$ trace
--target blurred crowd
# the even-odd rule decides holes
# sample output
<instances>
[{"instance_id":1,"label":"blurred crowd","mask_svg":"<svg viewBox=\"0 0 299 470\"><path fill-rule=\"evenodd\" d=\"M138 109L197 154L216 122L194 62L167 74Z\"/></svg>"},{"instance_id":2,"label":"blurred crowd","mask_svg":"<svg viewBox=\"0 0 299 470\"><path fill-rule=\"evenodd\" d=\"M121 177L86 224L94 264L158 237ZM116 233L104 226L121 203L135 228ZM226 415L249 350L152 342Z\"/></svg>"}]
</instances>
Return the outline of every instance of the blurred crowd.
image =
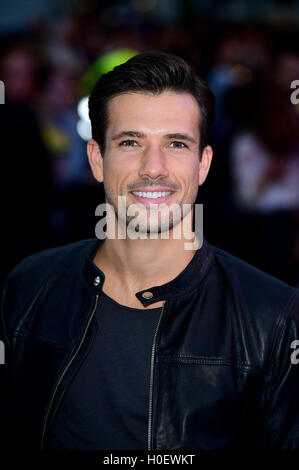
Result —
<instances>
[{"instance_id":1,"label":"blurred crowd","mask_svg":"<svg viewBox=\"0 0 299 470\"><path fill-rule=\"evenodd\" d=\"M51 21L37 19L26 25L24 30L2 34L0 38L0 79L5 83L5 105L0 106L2 222L1 233L2 248L1 279L26 255L50 247L94 236L96 206L103 201L103 188L92 178L86 155L86 143L78 133L78 103L83 95L82 80L93 63L105 53L124 47L140 51L160 50L176 54L189 61L207 82L216 96L217 112L212 138L214 159L208 181L199 189L198 202L204 203L204 233L209 242L218 246L293 285L299 285L299 106L290 102L291 82L299 79L299 63L298 38L293 31L276 29L263 25L232 24L196 17L183 18L181 24L170 25L160 24L137 12L130 14L125 9L114 7L88 11L74 10Z\"/></svg>"}]
</instances>

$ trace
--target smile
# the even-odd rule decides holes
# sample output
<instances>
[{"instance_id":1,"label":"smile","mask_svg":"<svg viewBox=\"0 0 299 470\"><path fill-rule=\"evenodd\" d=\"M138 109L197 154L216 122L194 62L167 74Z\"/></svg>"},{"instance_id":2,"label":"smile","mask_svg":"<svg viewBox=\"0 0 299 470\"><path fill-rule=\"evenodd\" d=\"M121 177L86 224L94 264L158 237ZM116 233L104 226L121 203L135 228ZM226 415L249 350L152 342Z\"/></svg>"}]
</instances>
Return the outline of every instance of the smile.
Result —
<instances>
[{"instance_id":1,"label":"smile","mask_svg":"<svg viewBox=\"0 0 299 470\"><path fill-rule=\"evenodd\" d=\"M173 191L132 191L132 193L137 202L141 203L146 206L150 205L151 204L156 204L165 203L169 201L174 193Z\"/></svg>"},{"instance_id":2,"label":"smile","mask_svg":"<svg viewBox=\"0 0 299 470\"><path fill-rule=\"evenodd\" d=\"M134 191L133 193L135 196L152 199L156 199L158 198L167 196L171 194L171 192L170 191L164 192L142 192Z\"/></svg>"}]
</instances>

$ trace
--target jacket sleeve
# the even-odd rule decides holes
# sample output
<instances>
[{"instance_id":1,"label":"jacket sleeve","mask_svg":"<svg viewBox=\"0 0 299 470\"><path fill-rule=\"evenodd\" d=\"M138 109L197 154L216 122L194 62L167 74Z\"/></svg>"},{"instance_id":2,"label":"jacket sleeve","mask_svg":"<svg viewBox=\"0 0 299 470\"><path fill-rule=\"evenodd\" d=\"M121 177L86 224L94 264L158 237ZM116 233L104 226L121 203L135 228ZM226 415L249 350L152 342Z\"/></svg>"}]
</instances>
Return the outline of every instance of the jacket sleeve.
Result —
<instances>
[{"instance_id":1,"label":"jacket sleeve","mask_svg":"<svg viewBox=\"0 0 299 470\"><path fill-rule=\"evenodd\" d=\"M298 399L299 393L299 298L297 293L289 310L288 315L280 318L271 356L270 365L265 376L265 382L262 413L261 414L261 448L268 450L292 450L299 449L299 403Z\"/></svg>"},{"instance_id":2,"label":"jacket sleeve","mask_svg":"<svg viewBox=\"0 0 299 470\"><path fill-rule=\"evenodd\" d=\"M8 418L9 396L9 374L10 352L10 346L7 334L7 327L6 323L7 315L7 310L6 306L7 298L7 282L5 282L1 292L1 301L0 324L0 423L1 421L0 430L0 449L6 449L6 445L8 433L8 426L9 422Z\"/></svg>"}]
</instances>

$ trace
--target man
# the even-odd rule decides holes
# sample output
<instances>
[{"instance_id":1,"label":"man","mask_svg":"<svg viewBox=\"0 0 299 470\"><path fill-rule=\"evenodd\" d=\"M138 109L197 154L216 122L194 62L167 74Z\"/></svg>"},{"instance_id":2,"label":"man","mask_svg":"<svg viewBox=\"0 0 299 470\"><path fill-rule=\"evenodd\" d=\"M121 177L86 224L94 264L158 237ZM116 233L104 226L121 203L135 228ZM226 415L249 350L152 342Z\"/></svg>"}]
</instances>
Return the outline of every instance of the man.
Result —
<instances>
[{"instance_id":1,"label":"man","mask_svg":"<svg viewBox=\"0 0 299 470\"><path fill-rule=\"evenodd\" d=\"M41 449L294 449L299 448L299 408L296 401L299 384L299 368L296 353L299 319L299 291L203 241L202 246L191 226L198 186L204 182L211 164L212 150L208 143L214 110L214 100L211 92L182 59L163 53L137 55L99 79L91 94L89 106L93 137L87 147L89 161L95 178L104 184L109 225L105 241L96 238L45 251L28 257L11 272L5 284L2 299L2 339L5 344L6 363L2 367L2 411L7 423L3 432L7 447ZM132 205L142 216L134 230ZM190 217L185 229L176 238L173 231ZM177 213L168 210L173 204L183 210ZM119 207L119 198L125 201L125 214ZM116 237L108 235L114 222Z\"/></svg>"}]
</instances>

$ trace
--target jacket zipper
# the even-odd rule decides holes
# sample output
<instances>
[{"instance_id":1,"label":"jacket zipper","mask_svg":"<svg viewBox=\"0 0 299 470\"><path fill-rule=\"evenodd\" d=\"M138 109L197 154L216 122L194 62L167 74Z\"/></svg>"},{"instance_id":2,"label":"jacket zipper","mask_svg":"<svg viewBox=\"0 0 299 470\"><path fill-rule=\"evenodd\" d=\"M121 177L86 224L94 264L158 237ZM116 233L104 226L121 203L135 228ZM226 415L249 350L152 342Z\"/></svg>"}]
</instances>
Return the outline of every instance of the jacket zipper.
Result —
<instances>
[{"instance_id":1,"label":"jacket zipper","mask_svg":"<svg viewBox=\"0 0 299 470\"><path fill-rule=\"evenodd\" d=\"M44 440L47 423L50 411L55 395L62 380L78 353L83 343L87 333L89 326L97 308L99 298L99 294L95 295L95 300L93 308L82 336L81 340L75 352L68 363L65 367L59 379L56 384L55 388L46 413L41 437L41 451L43 448L44 444Z\"/></svg>"},{"instance_id":2,"label":"jacket zipper","mask_svg":"<svg viewBox=\"0 0 299 470\"><path fill-rule=\"evenodd\" d=\"M150 381L149 396L149 401L148 434L148 450L151 450L152 428L152 422L153 400L153 383L154 373L155 357L157 337L159 332L161 321L164 313L166 301L164 301L159 319L158 324L155 331L152 347L151 358Z\"/></svg>"}]
</instances>

